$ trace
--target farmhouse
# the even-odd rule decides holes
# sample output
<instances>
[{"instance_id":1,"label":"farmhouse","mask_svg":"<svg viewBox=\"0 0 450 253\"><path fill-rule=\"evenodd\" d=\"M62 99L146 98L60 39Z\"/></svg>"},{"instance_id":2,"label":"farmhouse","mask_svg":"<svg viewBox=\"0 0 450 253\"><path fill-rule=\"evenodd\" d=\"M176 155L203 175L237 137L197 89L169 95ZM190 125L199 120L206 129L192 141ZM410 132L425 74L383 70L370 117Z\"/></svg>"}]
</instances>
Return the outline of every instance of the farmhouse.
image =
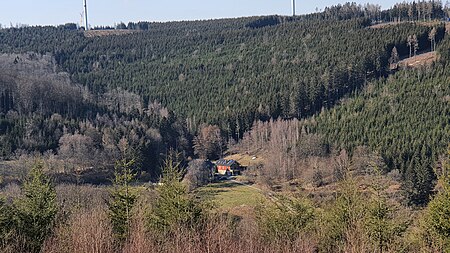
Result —
<instances>
[{"instance_id":1,"label":"farmhouse","mask_svg":"<svg viewBox=\"0 0 450 253\"><path fill-rule=\"evenodd\" d=\"M233 160L229 160L221 159L216 162L217 170L219 174L224 175L236 175L240 174L240 169L241 167L237 161Z\"/></svg>"}]
</instances>

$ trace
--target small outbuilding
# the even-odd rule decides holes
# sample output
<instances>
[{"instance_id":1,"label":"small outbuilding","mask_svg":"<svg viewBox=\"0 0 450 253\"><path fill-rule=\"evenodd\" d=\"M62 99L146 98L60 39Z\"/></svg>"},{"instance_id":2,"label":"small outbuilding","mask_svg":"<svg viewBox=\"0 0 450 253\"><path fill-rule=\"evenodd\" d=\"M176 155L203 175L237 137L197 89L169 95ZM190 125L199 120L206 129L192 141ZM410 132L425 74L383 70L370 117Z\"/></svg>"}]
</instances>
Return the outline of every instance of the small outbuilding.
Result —
<instances>
[{"instance_id":1,"label":"small outbuilding","mask_svg":"<svg viewBox=\"0 0 450 253\"><path fill-rule=\"evenodd\" d=\"M233 160L231 160L221 159L216 162L216 165L218 174L225 175L239 175L241 171L241 167L239 163L237 161Z\"/></svg>"}]
</instances>

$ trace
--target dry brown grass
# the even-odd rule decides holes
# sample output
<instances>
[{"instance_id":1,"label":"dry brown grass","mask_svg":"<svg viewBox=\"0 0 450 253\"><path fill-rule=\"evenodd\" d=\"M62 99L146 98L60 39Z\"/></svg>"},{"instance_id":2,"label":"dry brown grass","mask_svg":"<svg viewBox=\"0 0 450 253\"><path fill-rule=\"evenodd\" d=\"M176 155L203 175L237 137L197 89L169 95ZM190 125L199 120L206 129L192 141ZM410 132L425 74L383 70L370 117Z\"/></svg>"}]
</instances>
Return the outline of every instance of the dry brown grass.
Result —
<instances>
[{"instance_id":1,"label":"dry brown grass","mask_svg":"<svg viewBox=\"0 0 450 253\"><path fill-rule=\"evenodd\" d=\"M256 165L264 163L264 159L261 153L256 154L244 154L238 153L240 154L235 154L225 157L225 159L230 160L235 160L241 164L243 166L249 167L252 166L256 166Z\"/></svg>"},{"instance_id":2,"label":"dry brown grass","mask_svg":"<svg viewBox=\"0 0 450 253\"><path fill-rule=\"evenodd\" d=\"M438 20L434 20L430 21L410 21L392 22L388 22L372 25L368 28L375 29L379 29L402 24L407 23L412 23L424 26L433 27L443 23L442 22Z\"/></svg>"},{"instance_id":3,"label":"dry brown grass","mask_svg":"<svg viewBox=\"0 0 450 253\"><path fill-rule=\"evenodd\" d=\"M43 252L48 253L111 253L115 252L130 253L207 253L213 252L218 253L240 252L244 253L257 252L275 253L314 252L316 248L315 241L310 237L301 235L295 242L289 243L263 240L258 232L257 225L254 220L248 219L237 222L227 216L217 215L210 218L201 231L193 231L180 228L167 235L161 236L153 231L147 231L145 224L145 213L142 209L137 212L131 228L129 239L121 245L114 240L106 209L81 209L72 214L68 222L55 230L55 235L45 243Z\"/></svg>"},{"instance_id":4,"label":"dry brown grass","mask_svg":"<svg viewBox=\"0 0 450 253\"><path fill-rule=\"evenodd\" d=\"M377 29L386 28L386 27L398 25L402 23L403 22L385 22L387 23L383 23L372 25L368 28L374 29Z\"/></svg>"},{"instance_id":5,"label":"dry brown grass","mask_svg":"<svg viewBox=\"0 0 450 253\"><path fill-rule=\"evenodd\" d=\"M85 210L75 213L70 218L67 225L65 224L56 230L54 236L45 243L43 252L54 253L72 252L87 253L103 253L116 252L111 226L106 211L103 209L94 209L90 210Z\"/></svg>"},{"instance_id":6,"label":"dry brown grass","mask_svg":"<svg viewBox=\"0 0 450 253\"><path fill-rule=\"evenodd\" d=\"M65 206L59 211L66 213L66 217L61 218L58 226L55 230L53 236L46 241L42 252L47 253L155 253L163 252L172 253L226 253L231 252L242 253L253 252L272 253L317 252L323 233L319 232L320 226L298 235L296 239L292 241L284 240L280 241L264 239L258 228L255 217L251 215L238 217L231 214L226 214L219 212L210 215L204 226L199 230L188 230L179 228L164 236L154 231L148 231L146 224L146 210L152 197L151 193L146 193L138 203L134 211L134 216L128 240L119 244L115 239L109 219L105 202L106 188L89 186L62 185L57 187L58 197ZM363 229L348 229L338 248L333 248L333 252L376 252L371 243L364 234ZM17 250L21 245L0 249L0 252L22 252ZM16 187L12 186L9 192L17 194Z\"/></svg>"},{"instance_id":7,"label":"dry brown grass","mask_svg":"<svg viewBox=\"0 0 450 253\"><path fill-rule=\"evenodd\" d=\"M405 67L416 68L422 66L426 66L431 64L437 59L437 55L435 51L434 52L430 52L424 53L402 60L398 63L400 67Z\"/></svg>"}]
</instances>

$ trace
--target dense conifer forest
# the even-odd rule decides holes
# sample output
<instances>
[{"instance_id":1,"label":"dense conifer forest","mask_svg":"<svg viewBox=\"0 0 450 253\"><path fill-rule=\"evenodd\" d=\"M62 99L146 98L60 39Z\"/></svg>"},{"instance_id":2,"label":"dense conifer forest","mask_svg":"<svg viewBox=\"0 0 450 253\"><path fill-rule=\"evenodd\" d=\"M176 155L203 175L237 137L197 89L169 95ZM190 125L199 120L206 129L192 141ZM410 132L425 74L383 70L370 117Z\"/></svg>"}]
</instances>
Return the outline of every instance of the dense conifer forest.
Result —
<instances>
[{"instance_id":1,"label":"dense conifer forest","mask_svg":"<svg viewBox=\"0 0 450 253\"><path fill-rule=\"evenodd\" d=\"M103 26L87 31L73 23L57 26L0 28L0 252L343 252L450 252L450 4L439 1L413 1L400 3L385 11L377 4L338 4L310 14L292 17L278 16L249 17L200 21L119 23L116 27ZM221 174L214 162L222 157L237 166L238 173L227 171Z\"/></svg>"},{"instance_id":2,"label":"dense conifer forest","mask_svg":"<svg viewBox=\"0 0 450 253\"><path fill-rule=\"evenodd\" d=\"M0 30L0 52L17 55L4 56L0 105L2 138L1 157L9 159L20 150L28 152L59 152L70 134L88 138L96 152L117 153L108 151L108 128L114 124L127 125L122 132L114 125L112 146L117 146L120 140L133 141L139 155L153 161L168 148L182 151L186 157L192 155L192 136L200 131L203 123L218 125L226 141L239 140L256 120L305 118L332 107L342 98L366 90L360 98L355 98L350 104L320 114L312 129L326 135L330 145L351 150L359 145L367 145L381 152L390 169L399 168L403 174L414 156L426 156L428 163L436 160L448 140L446 135L448 107L438 96L448 92L446 85L432 86L446 81L445 68L446 57L445 46L441 47L441 62L427 69L403 71L393 76L389 67L395 61L417 52L429 50L430 35L438 45L446 33L443 23L404 22L378 29L371 28L371 24L394 19L401 20L406 10L410 10L410 20L427 20L445 17L449 9L432 1L395 5L392 9L381 11L378 6L349 4L334 6L317 13L298 17L283 17L277 16L183 22L129 24L129 29L137 29L141 32L119 36L86 37L71 24L57 27L29 27L4 29ZM371 89L383 91L384 99L369 107L368 102L381 95L366 92ZM395 125L395 120L409 115L408 124ZM135 117L149 125L135 127ZM378 117L388 109L393 111L389 115ZM151 138L145 128L155 129ZM418 101L415 97L421 95L427 99ZM154 116L154 111L165 116ZM414 86L417 81L425 85ZM33 70L29 68L30 63L35 65ZM346 116L346 112L353 112L351 116ZM407 132L407 137L398 135ZM398 100L405 104L397 105Z\"/></svg>"},{"instance_id":3,"label":"dense conifer forest","mask_svg":"<svg viewBox=\"0 0 450 253\"><path fill-rule=\"evenodd\" d=\"M435 175L433 169L450 141L450 113L449 98L450 90L449 63L444 59L449 55L448 38L440 49L442 61L430 66L419 69L403 70L389 77L370 84L357 95L328 111L324 111L313 120L314 131L324 134L330 143L351 151L357 146L366 145L379 152L386 164L388 169L399 169L409 187L425 192L431 192ZM413 197L418 202L428 199L421 194Z\"/></svg>"},{"instance_id":4,"label":"dense conifer forest","mask_svg":"<svg viewBox=\"0 0 450 253\"><path fill-rule=\"evenodd\" d=\"M74 81L84 85L95 94L101 94L111 89L120 88L140 95L146 104L157 101L187 120L194 131L200 123L218 124L228 135L238 138L257 119L303 117L319 112L322 107L329 107L345 95L363 86L368 79L386 75L391 50L395 45L400 56L408 55L407 37L416 34L421 49L425 49L431 27L414 24L403 24L381 30L367 29L372 21L365 17L349 19L338 22L331 18L322 19L313 17L292 19L278 17L268 18L251 18L198 22L180 22L160 24L151 24L148 30L131 35L84 38L82 32L49 27L24 28L3 30L0 34L1 51L21 53L31 51L39 53L52 53L61 69L69 73ZM443 26L437 25L436 41L440 41L444 33ZM276 24L267 26L260 23ZM338 9L338 13L346 11Z\"/></svg>"}]
</instances>

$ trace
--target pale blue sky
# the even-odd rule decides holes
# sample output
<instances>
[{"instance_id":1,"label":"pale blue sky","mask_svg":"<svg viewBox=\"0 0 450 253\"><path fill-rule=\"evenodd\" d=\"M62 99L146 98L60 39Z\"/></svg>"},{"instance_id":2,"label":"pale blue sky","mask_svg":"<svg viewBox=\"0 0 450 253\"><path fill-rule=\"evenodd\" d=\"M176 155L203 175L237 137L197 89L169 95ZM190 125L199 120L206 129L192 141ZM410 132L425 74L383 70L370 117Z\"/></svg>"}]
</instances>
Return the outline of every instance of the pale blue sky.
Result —
<instances>
[{"instance_id":1,"label":"pale blue sky","mask_svg":"<svg viewBox=\"0 0 450 253\"><path fill-rule=\"evenodd\" d=\"M88 12L91 25L110 25L122 21L126 23L130 21L162 21L208 19L276 14L283 15L291 15L291 0L227 0L221 1L211 0L99 0L88 0ZM0 0L0 24L7 26L18 23L32 25L50 25L61 24L70 22L79 23L82 10L82 0ZM311 13L317 8L322 9L326 6L347 2L344 0L297 0L297 13ZM363 3L369 2L379 4L385 9L402 0L366 0L354 2Z\"/></svg>"}]
</instances>

